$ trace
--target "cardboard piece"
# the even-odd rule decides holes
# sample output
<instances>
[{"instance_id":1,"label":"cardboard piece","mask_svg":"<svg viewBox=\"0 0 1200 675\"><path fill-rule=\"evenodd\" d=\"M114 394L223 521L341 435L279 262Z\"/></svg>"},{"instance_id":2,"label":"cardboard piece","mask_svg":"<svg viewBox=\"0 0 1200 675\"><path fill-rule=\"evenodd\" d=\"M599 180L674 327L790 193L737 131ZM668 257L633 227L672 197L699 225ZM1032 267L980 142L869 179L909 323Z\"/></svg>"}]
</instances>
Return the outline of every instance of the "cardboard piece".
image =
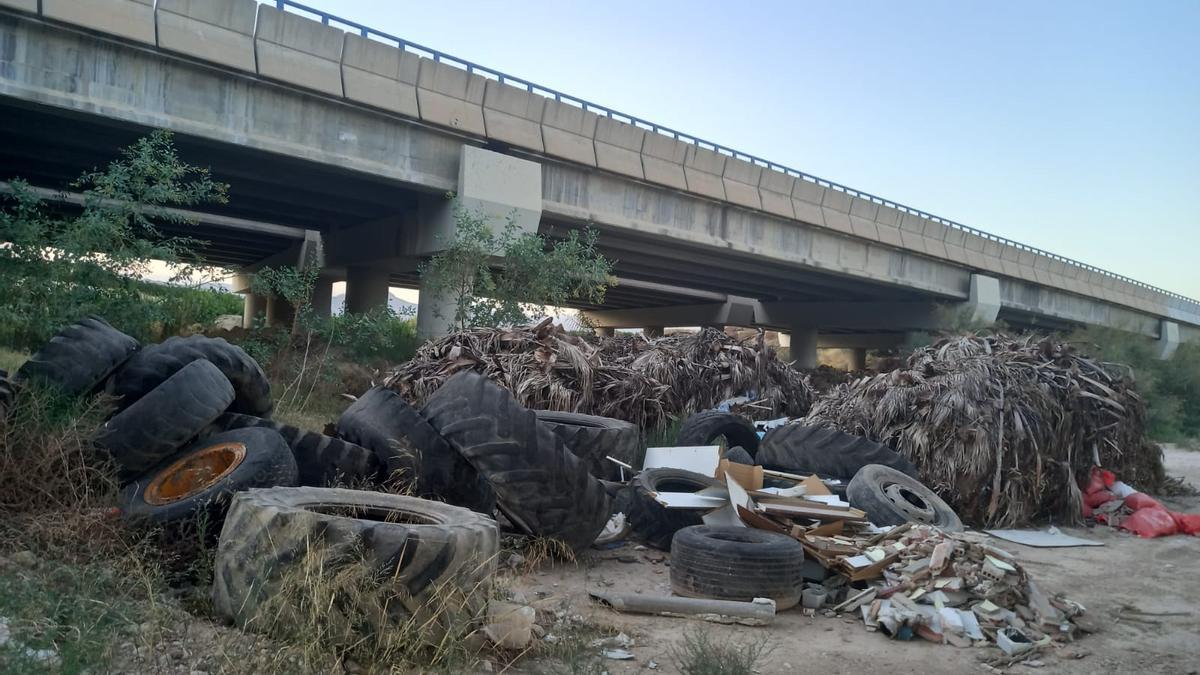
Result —
<instances>
[{"instance_id":1,"label":"cardboard piece","mask_svg":"<svg viewBox=\"0 0 1200 675\"><path fill-rule=\"evenodd\" d=\"M702 475L716 477L718 468L721 461L719 446L696 446L662 447L647 448L642 469L661 468L673 468L691 471Z\"/></svg>"},{"instance_id":2,"label":"cardboard piece","mask_svg":"<svg viewBox=\"0 0 1200 675\"><path fill-rule=\"evenodd\" d=\"M763 470L761 466L754 466L731 462L726 459L720 459L717 471L717 477L723 479L731 474L739 485L747 490L754 491L762 489L764 481Z\"/></svg>"}]
</instances>

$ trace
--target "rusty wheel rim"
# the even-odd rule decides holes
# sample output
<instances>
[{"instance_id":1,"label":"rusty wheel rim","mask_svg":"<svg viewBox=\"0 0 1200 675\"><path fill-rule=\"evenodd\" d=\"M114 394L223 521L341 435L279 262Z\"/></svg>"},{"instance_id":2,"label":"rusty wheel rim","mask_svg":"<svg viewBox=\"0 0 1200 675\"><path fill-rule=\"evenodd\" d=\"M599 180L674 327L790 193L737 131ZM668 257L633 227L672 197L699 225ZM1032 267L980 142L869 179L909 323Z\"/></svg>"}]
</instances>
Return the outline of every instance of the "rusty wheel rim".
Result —
<instances>
[{"instance_id":1,"label":"rusty wheel rim","mask_svg":"<svg viewBox=\"0 0 1200 675\"><path fill-rule=\"evenodd\" d=\"M151 505L165 505L189 498L204 491L224 478L237 468L244 460L246 453L246 444L235 442L225 442L210 446L181 458L162 471L153 479L144 492L144 500Z\"/></svg>"}]
</instances>

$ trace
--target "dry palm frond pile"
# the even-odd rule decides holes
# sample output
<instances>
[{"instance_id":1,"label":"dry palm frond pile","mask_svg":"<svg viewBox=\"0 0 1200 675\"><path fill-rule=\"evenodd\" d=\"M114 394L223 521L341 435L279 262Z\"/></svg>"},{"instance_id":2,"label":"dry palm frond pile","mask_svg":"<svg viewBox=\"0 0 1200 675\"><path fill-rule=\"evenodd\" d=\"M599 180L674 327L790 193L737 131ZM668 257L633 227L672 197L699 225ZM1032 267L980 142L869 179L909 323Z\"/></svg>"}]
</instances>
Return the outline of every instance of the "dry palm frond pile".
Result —
<instances>
[{"instance_id":1,"label":"dry palm frond pile","mask_svg":"<svg viewBox=\"0 0 1200 675\"><path fill-rule=\"evenodd\" d=\"M455 333L422 346L411 361L396 368L384 384L411 401L421 403L447 379L461 370L477 371L511 391L520 403L529 408L586 413L625 420L647 429L663 427L668 421L714 405L727 398L753 391L765 417L777 414L804 414L811 398L801 376L762 345L750 346L711 329L692 336L672 336L649 341L640 337L620 336L603 340L597 345L569 334L548 319L532 327L480 328Z\"/></svg>"},{"instance_id":2,"label":"dry palm frond pile","mask_svg":"<svg viewBox=\"0 0 1200 675\"><path fill-rule=\"evenodd\" d=\"M712 328L704 328L697 332L674 334L649 341L639 338L614 337L601 343L602 351L608 362L626 364L631 369L666 385L677 400L673 413L685 414L714 407L726 399L742 395L750 396L763 418L782 415L797 416L805 414L811 404L812 394L803 374L777 358L773 350L766 345L761 331L754 337L742 340Z\"/></svg>"},{"instance_id":3,"label":"dry palm frond pile","mask_svg":"<svg viewBox=\"0 0 1200 675\"><path fill-rule=\"evenodd\" d=\"M1075 352L1070 345L1048 339L999 335L950 337L911 353L907 367L844 384L816 401L807 423L829 425L883 442L898 450L917 465L923 481L942 495L969 525L1011 527L1046 519L1068 524L1081 518L1081 493L1078 487L1095 461L1142 490L1153 490L1164 477L1159 449L1144 438L1145 405L1134 389L1131 373L1126 368L1096 361Z\"/></svg>"}]
</instances>

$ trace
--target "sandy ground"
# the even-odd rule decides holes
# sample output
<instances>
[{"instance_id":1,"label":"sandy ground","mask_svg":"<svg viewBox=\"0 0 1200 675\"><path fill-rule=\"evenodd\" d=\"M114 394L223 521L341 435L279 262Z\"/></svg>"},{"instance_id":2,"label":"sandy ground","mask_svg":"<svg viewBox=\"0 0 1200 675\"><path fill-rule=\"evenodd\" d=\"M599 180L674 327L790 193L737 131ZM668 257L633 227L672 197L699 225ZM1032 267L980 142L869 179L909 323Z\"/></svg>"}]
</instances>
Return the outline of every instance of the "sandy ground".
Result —
<instances>
[{"instance_id":1,"label":"sandy ground","mask_svg":"<svg viewBox=\"0 0 1200 675\"><path fill-rule=\"evenodd\" d=\"M1062 649L1046 651L1040 658L1044 667L1011 666L1006 673L1200 673L1200 539L1186 535L1147 540L1103 528L1063 528L1069 534L1102 541L1103 547L1039 549L1006 542L997 542L1022 560L1028 572L1049 592L1061 591L1088 608L1088 617L1100 630ZM608 673L676 673L670 655L672 646L681 643L683 629L706 628L714 639L739 643L766 639L775 649L758 667L761 673L869 673L885 668L887 675L910 673L946 674L988 672L980 662L1000 653L995 649L955 648L922 641L900 642L866 631L858 619L805 616L799 608L780 613L771 626L758 628L710 624L694 620L619 614L591 604L586 593L593 589L658 595L669 593L668 561L656 562L665 554L628 545L615 550L593 551L576 565L545 568L523 579L517 587L532 601L547 593L534 604L544 607L564 607L594 623L615 626L635 638L634 661L606 661ZM1200 487L1200 452L1166 449L1167 471ZM1164 499L1171 508L1200 513L1200 498ZM526 664L507 672L530 672L535 666Z\"/></svg>"}]
</instances>

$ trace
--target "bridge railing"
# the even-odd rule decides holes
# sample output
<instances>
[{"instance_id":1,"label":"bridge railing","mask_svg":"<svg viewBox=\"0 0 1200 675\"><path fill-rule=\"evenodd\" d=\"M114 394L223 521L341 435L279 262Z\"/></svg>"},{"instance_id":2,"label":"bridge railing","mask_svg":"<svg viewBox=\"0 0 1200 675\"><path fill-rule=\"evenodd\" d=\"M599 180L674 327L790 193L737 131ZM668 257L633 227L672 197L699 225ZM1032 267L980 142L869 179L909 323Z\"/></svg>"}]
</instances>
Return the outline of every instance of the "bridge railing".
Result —
<instances>
[{"instance_id":1,"label":"bridge railing","mask_svg":"<svg viewBox=\"0 0 1200 675\"><path fill-rule=\"evenodd\" d=\"M505 84L522 87L531 92L610 118L738 159L803 180L926 219L978 237L1039 255L1064 264L1162 294L1172 298L1198 304L1197 300L1051 252L1015 241L900 203L789 167L643 119L471 61L454 56L341 17L293 0L268 0L281 10L287 10L319 20L323 24L342 28L365 37L393 44L399 48Z\"/></svg>"}]
</instances>

